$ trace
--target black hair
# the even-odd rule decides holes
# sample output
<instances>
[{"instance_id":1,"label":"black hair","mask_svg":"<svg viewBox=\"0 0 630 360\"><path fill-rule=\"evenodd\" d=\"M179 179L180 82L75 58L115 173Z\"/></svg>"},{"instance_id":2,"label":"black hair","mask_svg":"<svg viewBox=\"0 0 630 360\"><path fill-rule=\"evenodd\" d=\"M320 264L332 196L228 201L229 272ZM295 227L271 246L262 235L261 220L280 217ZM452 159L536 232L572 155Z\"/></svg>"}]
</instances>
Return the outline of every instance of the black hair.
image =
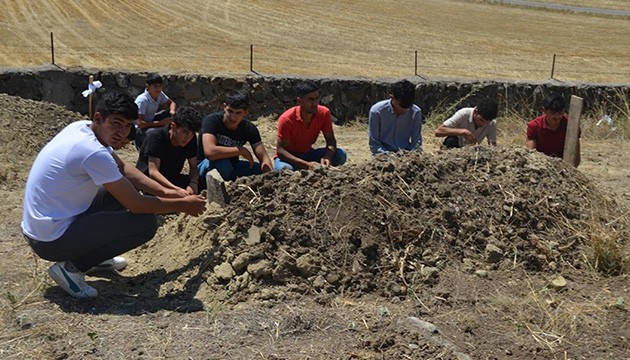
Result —
<instances>
[{"instance_id":1,"label":"black hair","mask_svg":"<svg viewBox=\"0 0 630 360\"><path fill-rule=\"evenodd\" d=\"M566 107L566 103L564 97L557 93L549 93L545 98L543 104L543 109L555 112L560 111L565 111Z\"/></svg>"},{"instance_id":2,"label":"black hair","mask_svg":"<svg viewBox=\"0 0 630 360\"><path fill-rule=\"evenodd\" d=\"M318 86L312 81L311 80L307 80L299 83L295 86L295 89L297 97L303 97L308 94L319 90Z\"/></svg>"},{"instance_id":3,"label":"black hair","mask_svg":"<svg viewBox=\"0 0 630 360\"><path fill-rule=\"evenodd\" d=\"M497 117L498 111L498 105L496 101L489 98L485 98L480 100L476 107L479 115L484 119L488 121L492 121Z\"/></svg>"},{"instance_id":4,"label":"black hair","mask_svg":"<svg viewBox=\"0 0 630 360\"><path fill-rule=\"evenodd\" d=\"M407 109L412 106L413 102L415 98L415 85L407 80L402 80L393 84L391 88L391 94L400 104L403 108Z\"/></svg>"},{"instance_id":5,"label":"black hair","mask_svg":"<svg viewBox=\"0 0 630 360\"><path fill-rule=\"evenodd\" d=\"M158 84L162 84L163 82L163 80L161 76L157 73L151 73L147 75L146 82L147 85Z\"/></svg>"},{"instance_id":6,"label":"black hair","mask_svg":"<svg viewBox=\"0 0 630 360\"><path fill-rule=\"evenodd\" d=\"M176 112L172 119L178 128L186 128L193 132L199 131L201 124L201 115L195 108L184 106L176 108Z\"/></svg>"},{"instance_id":7,"label":"black hair","mask_svg":"<svg viewBox=\"0 0 630 360\"><path fill-rule=\"evenodd\" d=\"M132 96L127 93L115 91L105 92L96 105L95 112L100 112L104 119L113 114L117 114L122 116L127 119L137 119L138 115L138 108Z\"/></svg>"},{"instance_id":8,"label":"black hair","mask_svg":"<svg viewBox=\"0 0 630 360\"><path fill-rule=\"evenodd\" d=\"M249 101L250 101L249 97L245 92L239 91L235 91L228 94L228 95L225 103L234 109L242 109L247 110L249 107Z\"/></svg>"}]
</instances>

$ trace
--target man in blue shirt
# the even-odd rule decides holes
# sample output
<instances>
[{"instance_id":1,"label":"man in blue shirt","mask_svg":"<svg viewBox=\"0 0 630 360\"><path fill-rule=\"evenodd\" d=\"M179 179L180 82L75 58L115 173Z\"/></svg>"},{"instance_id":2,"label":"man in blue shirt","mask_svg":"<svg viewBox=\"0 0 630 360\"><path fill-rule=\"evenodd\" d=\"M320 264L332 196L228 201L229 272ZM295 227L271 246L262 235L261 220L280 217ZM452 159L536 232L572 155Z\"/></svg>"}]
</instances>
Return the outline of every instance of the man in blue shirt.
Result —
<instances>
[{"instance_id":1,"label":"man in blue shirt","mask_svg":"<svg viewBox=\"0 0 630 360\"><path fill-rule=\"evenodd\" d=\"M422 138L421 134L422 122L422 116L421 109L413 103L415 96L415 86L407 80L402 80L393 84L391 89L390 98L379 102L373 105L370 110L369 117L368 139L370 148L372 155L376 155L384 153L395 152L402 150L416 150L421 151L422 145Z\"/></svg>"}]
</instances>

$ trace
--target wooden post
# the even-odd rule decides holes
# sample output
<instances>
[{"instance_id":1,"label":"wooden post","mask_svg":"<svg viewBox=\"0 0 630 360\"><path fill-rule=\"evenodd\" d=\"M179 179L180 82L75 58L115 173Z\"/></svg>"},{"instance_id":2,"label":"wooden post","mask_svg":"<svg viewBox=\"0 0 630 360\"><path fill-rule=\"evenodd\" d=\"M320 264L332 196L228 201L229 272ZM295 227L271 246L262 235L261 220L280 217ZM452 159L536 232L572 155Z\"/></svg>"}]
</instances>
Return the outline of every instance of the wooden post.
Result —
<instances>
[{"instance_id":1,"label":"wooden post","mask_svg":"<svg viewBox=\"0 0 630 360\"><path fill-rule=\"evenodd\" d=\"M254 72L253 65L254 47L254 46L252 43L250 46L250 72Z\"/></svg>"},{"instance_id":2,"label":"wooden post","mask_svg":"<svg viewBox=\"0 0 630 360\"><path fill-rule=\"evenodd\" d=\"M418 76L418 52L419 51L415 50L415 66L414 75L417 76Z\"/></svg>"},{"instance_id":3,"label":"wooden post","mask_svg":"<svg viewBox=\"0 0 630 360\"><path fill-rule=\"evenodd\" d=\"M55 65L54 48L54 41L53 32L50 33L51 52L51 61L52 65Z\"/></svg>"},{"instance_id":4,"label":"wooden post","mask_svg":"<svg viewBox=\"0 0 630 360\"><path fill-rule=\"evenodd\" d=\"M92 111L93 105L93 92L91 92L88 96L88 115L90 120L93 120L93 109ZM94 76L92 75L89 76L88 88L88 90L91 84L92 84L94 80Z\"/></svg>"},{"instance_id":5,"label":"wooden post","mask_svg":"<svg viewBox=\"0 0 630 360\"><path fill-rule=\"evenodd\" d=\"M577 167L579 156L579 148L580 118L583 105L583 99L576 96L571 96L567 129L565 137L565 143L563 159L565 163Z\"/></svg>"},{"instance_id":6,"label":"wooden post","mask_svg":"<svg viewBox=\"0 0 630 360\"><path fill-rule=\"evenodd\" d=\"M556 58L556 54L553 55L553 56L551 72L550 78L553 79L554 77L555 66Z\"/></svg>"}]
</instances>

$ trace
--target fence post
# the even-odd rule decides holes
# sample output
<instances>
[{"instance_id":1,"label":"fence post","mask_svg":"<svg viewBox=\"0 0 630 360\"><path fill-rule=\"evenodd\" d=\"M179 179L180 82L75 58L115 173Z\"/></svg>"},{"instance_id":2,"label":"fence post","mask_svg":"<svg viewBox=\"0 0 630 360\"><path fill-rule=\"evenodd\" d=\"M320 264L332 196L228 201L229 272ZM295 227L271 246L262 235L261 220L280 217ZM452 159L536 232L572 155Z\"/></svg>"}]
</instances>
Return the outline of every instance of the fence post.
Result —
<instances>
[{"instance_id":1,"label":"fence post","mask_svg":"<svg viewBox=\"0 0 630 360\"><path fill-rule=\"evenodd\" d=\"M414 75L417 76L418 76L418 52L419 51L415 50L415 68Z\"/></svg>"},{"instance_id":2,"label":"fence post","mask_svg":"<svg viewBox=\"0 0 630 360\"><path fill-rule=\"evenodd\" d=\"M555 66L556 58L556 54L553 54L552 66L551 70L551 74L550 78L553 79L554 77Z\"/></svg>"},{"instance_id":3,"label":"fence post","mask_svg":"<svg viewBox=\"0 0 630 360\"><path fill-rule=\"evenodd\" d=\"M52 65L55 65L54 48L54 43L53 32L50 32L51 50L51 57Z\"/></svg>"},{"instance_id":4,"label":"fence post","mask_svg":"<svg viewBox=\"0 0 630 360\"><path fill-rule=\"evenodd\" d=\"M253 67L253 55L254 47L252 43L250 46L250 72L254 72Z\"/></svg>"}]
</instances>

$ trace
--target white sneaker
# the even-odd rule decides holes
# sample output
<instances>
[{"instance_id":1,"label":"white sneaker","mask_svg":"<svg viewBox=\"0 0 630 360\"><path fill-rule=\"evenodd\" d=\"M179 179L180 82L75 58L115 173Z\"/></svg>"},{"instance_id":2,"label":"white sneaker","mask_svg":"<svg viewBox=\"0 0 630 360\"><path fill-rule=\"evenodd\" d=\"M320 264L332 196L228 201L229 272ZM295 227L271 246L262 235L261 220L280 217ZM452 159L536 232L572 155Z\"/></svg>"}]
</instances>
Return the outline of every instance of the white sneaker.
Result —
<instances>
[{"instance_id":1,"label":"white sneaker","mask_svg":"<svg viewBox=\"0 0 630 360\"><path fill-rule=\"evenodd\" d=\"M118 271L122 270L127 266L128 262L123 256L117 256L113 258L105 261L100 264L89 269L86 274L97 272L107 272Z\"/></svg>"},{"instance_id":2,"label":"white sneaker","mask_svg":"<svg viewBox=\"0 0 630 360\"><path fill-rule=\"evenodd\" d=\"M79 298L95 298L98 294L97 290L89 285L85 281L85 274L81 272L70 272L65 269L65 262L57 262L48 269L48 273L54 281L68 293L74 297Z\"/></svg>"}]
</instances>

